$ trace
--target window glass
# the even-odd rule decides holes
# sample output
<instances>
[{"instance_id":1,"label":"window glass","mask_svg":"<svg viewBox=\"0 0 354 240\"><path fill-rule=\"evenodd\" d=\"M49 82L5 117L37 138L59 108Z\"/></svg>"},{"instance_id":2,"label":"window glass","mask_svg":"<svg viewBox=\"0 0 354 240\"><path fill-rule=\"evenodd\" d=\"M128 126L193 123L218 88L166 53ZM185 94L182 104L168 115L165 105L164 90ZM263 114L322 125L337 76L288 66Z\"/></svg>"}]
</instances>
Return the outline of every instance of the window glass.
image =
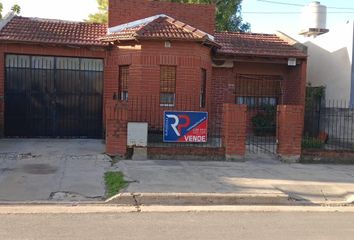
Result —
<instances>
[{"instance_id":1,"label":"window glass","mask_svg":"<svg viewBox=\"0 0 354 240\"><path fill-rule=\"evenodd\" d=\"M172 106L175 104L175 100L176 80L176 67L174 66L161 66L160 69L160 105L165 106Z\"/></svg>"}]
</instances>

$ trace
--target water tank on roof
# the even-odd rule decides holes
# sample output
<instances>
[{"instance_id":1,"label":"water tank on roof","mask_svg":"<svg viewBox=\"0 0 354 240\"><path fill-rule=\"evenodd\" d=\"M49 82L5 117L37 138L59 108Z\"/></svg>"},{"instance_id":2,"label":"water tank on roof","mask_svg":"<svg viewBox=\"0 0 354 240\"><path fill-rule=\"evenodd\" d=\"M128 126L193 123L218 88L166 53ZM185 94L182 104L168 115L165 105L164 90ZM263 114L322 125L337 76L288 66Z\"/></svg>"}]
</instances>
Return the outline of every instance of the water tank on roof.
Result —
<instances>
[{"instance_id":1,"label":"water tank on roof","mask_svg":"<svg viewBox=\"0 0 354 240\"><path fill-rule=\"evenodd\" d=\"M329 31L326 27L327 11L327 7L323 5L319 4L321 3L317 1L311 3L304 7L301 18L301 28L300 35L303 35L309 37L315 37L322 34L326 33Z\"/></svg>"}]
</instances>

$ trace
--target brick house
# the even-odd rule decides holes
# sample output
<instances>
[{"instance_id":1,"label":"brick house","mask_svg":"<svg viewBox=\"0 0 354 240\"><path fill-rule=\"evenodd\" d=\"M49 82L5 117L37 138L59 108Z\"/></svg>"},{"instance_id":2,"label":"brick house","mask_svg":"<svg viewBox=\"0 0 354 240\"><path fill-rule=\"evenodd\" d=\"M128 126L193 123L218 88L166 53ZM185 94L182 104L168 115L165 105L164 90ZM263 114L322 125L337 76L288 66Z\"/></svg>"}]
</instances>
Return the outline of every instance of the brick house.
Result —
<instances>
[{"instance_id":1,"label":"brick house","mask_svg":"<svg viewBox=\"0 0 354 240\"><path fill-rule=\"evenodd\" d=\"M0 25L0 135L7 137L83 137L106 138L107 153L113 155L126 154L126 123L130 121L148 122L150 129L160 129L162 112L171 107L176 110L208 111L216 133L223 143L217 148L187 148L190 154L214 152L224 155L239 155L244 153L245 132L250 118L246 108L256 102L278 105L285 110L278 115L278 140L283 139L278 148L280 154L299 155L303 121L301 108L304 104L307 55L282 36L266 34L215 32L215 7L211 5L195 5L143 0L110 0L108 25L8 16ZM290 121L296 128L296 144L286 140L287 133L282 121ZM160 148L155 148L150 151L165 151ZM233 131L239 127L243 131Z\"/></svg>"}]
</instances>

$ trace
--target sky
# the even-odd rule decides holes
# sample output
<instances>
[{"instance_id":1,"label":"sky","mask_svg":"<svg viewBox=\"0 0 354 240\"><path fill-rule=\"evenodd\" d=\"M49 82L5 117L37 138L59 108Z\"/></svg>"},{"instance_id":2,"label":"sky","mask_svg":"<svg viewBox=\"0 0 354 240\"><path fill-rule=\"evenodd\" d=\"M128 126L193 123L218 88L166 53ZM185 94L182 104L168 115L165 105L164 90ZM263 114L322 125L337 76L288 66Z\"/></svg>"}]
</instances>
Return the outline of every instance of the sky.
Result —
<instances>
[{"instance_id":1,"label":"sky","mask_svg":"<svg viewBox=\"0 0 354 240\"><path fill-rule=\"evenodd\" d=\"M291 35L295 34L299 31L300 19L302 8L301 6L296 6L280 4L270 3L263 0L243 0L242 7L243 19L251 24L251 28L252 32L267 33L272 33L279 30ZM0 0L4 6L4 13L8 12L13 4L18 3L21 7L21 15L24 16L48 18L80 21L88 17L89 13L96 12L97 8L96 0L61 0L57 1L51 0ZM322 0L321 3L329 7L346 8L352 8L347 10L328 8L327 21L327 26L330 30L340 24L344 24L349 20L354 21L354 0ZM305 5L311 2L311 0L273 0L272 2L278 2ZM292 14L276 14L279 13L290 12ZM335 13L333 12L350 12L352 13ZM262 14L259 12L267 12L267 14Z\"/></svg>"},{"instance_id":2,"label":"sky","mask_svg":"<svg viewBox=\"0 0 354 240\"><path fill-rule=\"evenodd\" d=\"M271 1L257 0L243 0L242 9L242 15L244 20L250 23L252 32L269 33L279 30L287 33L296 34L300 31L301 13L303 7L290 5L270 3L271 2L279 2L300 5L306 5L313 1L309 0L275 0ZM343 25L348 21L354 21L354 0L317 0L323 5L327 5L327 28L332 29L339 25ZM285 12L292 12L288 14L279 14ZM335 9L337 8L352 8L350 9ZM262 14L258 12L265 12L268 14ZM336 13L338 12L347 12L345 13ZM330 7L337 7L335 8L328 8Z\"/></svg>"},{"instance_id":3,"label":"sky","mask_svg":"<svg viewBox=\"0 0 354 240\"><path fill-rule=\"evenodd\" d=\"M81 21L87 18L88 14L93 13L97 11L97 4L96 0L0 0L4 6L3 14L7 13L12 8L10 7L16 3L21 6L21 14L19 15L30 17L36 17L56 19L72 20L77 21Z\"/></svg>"}]
</instances>

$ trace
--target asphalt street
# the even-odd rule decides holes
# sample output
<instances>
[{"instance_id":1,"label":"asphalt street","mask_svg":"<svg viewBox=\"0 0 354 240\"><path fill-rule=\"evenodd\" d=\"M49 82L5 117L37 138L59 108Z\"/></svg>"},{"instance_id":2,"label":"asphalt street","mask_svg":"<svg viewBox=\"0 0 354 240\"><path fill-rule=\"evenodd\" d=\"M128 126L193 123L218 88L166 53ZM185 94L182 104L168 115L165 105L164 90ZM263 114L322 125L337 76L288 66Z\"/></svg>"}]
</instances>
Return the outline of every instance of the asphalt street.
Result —
<instances>
[{"instance_id":1,"label":"asphalt street","mask_svg":"<svg viewBox=\"0 0 354 240\"><path fill-rule=\"evenodd\" d=\"M293 240L307 240L324 240L331 239L352 240L354 236L354 212L308 212L304 211L298 212L276 211L206 212L193 212L149 212L139 213L135 212L107 213L82 213L50 214L46 213L28 214L19 213L15 214L8 213L0 215L0 239L22 240L43 239L49 240L54 239L115 239L126 240L131 239L178 240L201 239L205 240L226 239L232 239Z\"/></svg>"}]
</instances>

